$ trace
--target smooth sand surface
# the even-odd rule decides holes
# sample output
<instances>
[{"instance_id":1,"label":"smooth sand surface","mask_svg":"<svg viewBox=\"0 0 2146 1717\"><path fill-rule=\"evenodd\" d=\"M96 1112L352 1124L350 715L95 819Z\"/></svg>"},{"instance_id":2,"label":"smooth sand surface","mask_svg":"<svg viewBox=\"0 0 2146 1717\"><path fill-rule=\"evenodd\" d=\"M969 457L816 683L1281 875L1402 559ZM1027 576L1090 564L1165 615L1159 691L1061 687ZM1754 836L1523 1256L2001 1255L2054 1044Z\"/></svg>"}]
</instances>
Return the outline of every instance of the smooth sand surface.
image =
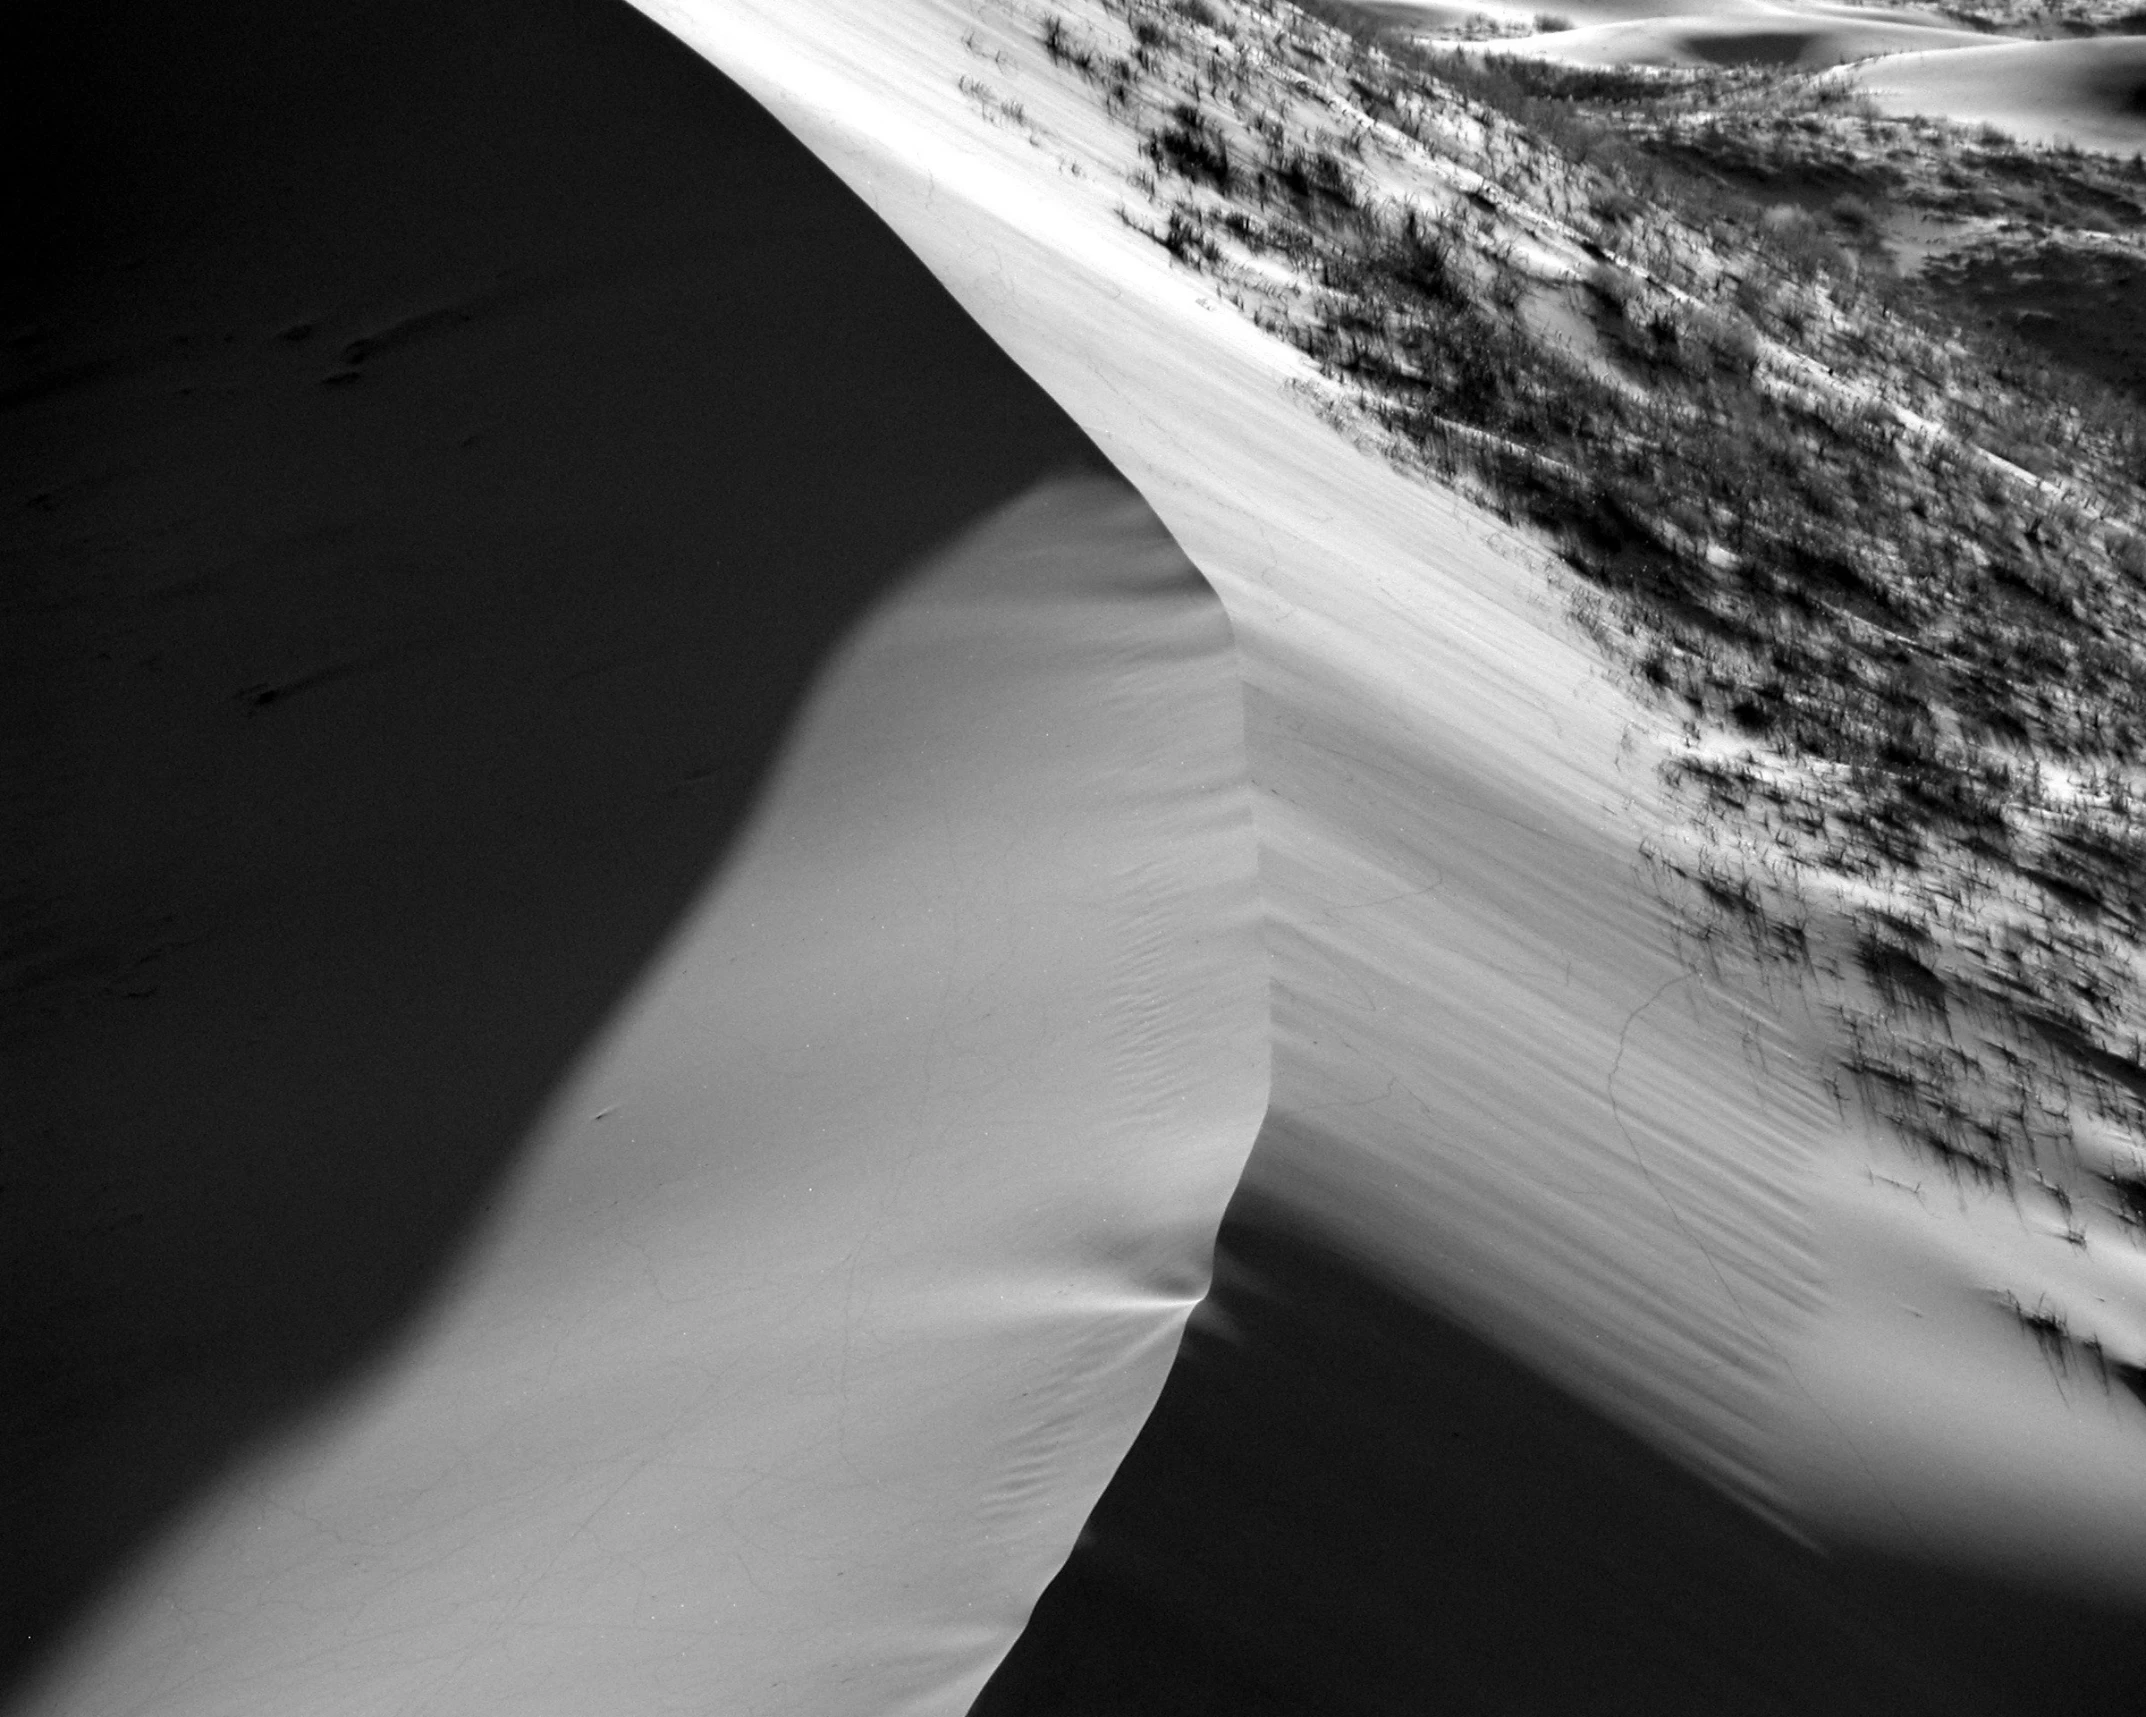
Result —
<instances>
[{"instance_id":1,"label":"smooth sand surface","mask_svg":"<svg viewBox=\"0 0 2146 1717\"><path fill-rule=\"evenodd\" d=\"M2047 145L2068 144L2127 155L2146 149L2146 37L2116 36L2102 38L1986 44L1962 53L1905 55L1845 74L1884 111L1899 114L1929 114L1968 124L1990 124L2024 141Z\"/></svg>"},{"instance_id":2,"label":"smooth sand surface","mask_svg":"<svg viewBox=\"0 0 2146 1717\"><path fill-rule=\"evenodd\" d=\"M33 117L76 151L99 214L33 198L43 272L11 280L7 685L9 1213L5 1547L11 1709L81 1713L959 1710L1010 1643L1159 1388L1265 1098L1265 1005L1239 687L1223 610L1133 492L868 211L721 75L622 6L76 7L40 41Z\"/></svg>"}]
</instances>

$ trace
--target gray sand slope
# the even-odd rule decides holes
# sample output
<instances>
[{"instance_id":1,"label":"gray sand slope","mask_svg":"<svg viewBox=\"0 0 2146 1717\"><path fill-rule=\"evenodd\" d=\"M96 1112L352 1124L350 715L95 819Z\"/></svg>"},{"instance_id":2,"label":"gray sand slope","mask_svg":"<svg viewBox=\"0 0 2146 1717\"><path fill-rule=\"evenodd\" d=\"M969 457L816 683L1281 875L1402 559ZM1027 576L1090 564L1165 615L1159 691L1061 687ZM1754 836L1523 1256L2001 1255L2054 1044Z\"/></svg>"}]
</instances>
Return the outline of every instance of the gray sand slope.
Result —
<instances>
[{"instance_id":1,"label":"gray sand slope","mask_svg":"<svg viewBox=\"0 0 2146 1717\"><path fill-rule=\"evenodd\" d=\"M71 7L13 68L27 139L74 179L30 203L6 400L8 1061L5 1572L8 1672L35 1710L663 1709L679 1690L734 1711L816 1676L878 1711L897 1683L961 1705L1005 1648L1158 1386L1264 1097L1263 1002L1230 636L1212 596L1089 443L860 204L729 83L622 6L460 4Z\"/></svg>"}]
</instances>

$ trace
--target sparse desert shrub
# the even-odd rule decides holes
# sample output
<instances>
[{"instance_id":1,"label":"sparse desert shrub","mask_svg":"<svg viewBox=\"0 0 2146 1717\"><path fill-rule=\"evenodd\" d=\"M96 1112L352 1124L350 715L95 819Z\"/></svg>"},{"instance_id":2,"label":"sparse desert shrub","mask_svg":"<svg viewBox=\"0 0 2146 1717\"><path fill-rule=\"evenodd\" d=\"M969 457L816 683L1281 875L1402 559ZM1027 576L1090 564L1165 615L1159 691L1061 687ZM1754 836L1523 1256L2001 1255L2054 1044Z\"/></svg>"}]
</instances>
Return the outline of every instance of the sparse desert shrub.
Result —
<instances>
[{"instance_id":1,"label":"sparse desert shrub","mask_svg":"<svg viewBox=\"0 0 2146 1717\"><path fill-rule=\"evenodd\" d=\"M1325 149L1310 150L1288 145L1277 145L1271 152L1267 173L1275 187L1303 209L1310 210L1323 206L1333 212L1354 209L1358 201L1346 166Z\"/></svg>"},{"instance_id":2,"label":"sparse desert shrub","mask_svg":"<svg viewBox=\"0 0 2146 1717\"><path fill-rule=\"evenodd\" d=\"M1196 267L1203 263L1211 265L1219 262L1221 253L1197 213L1180 206L1171 208L1162 242L1171 255L1180 261Z\"/></svg>"},{"instance_id":3,"label":"sparse desert shrub","mask_svg":"<svg viewBox=\"0 0 2146 1717\"><path fill-rule=\"evenodd\" d=\"M1841 264L1840 251L1825 234L1818 221L1805 210L1790 204L1777 204L1765 212L1760 227L1770 250L1795 278L1807 280Z\"/></svg>"},{"instance_id":4,"label":"sparse desert shrub","mask_svg":"<svg viewBox=\"0 0 2146 1717\"><path fill-rule=\"evenodd\" d=\"M1092 78L1095 72L1096 57L1091 47L1076 40L1063 18L1055 13L1045 17L1042 27L1042 42L1048 57L1054 65L1070 66L1085 79Z\"/></svg>"},{"instance_id":5,"label":"sparse desert shrub","mask_svg":"<svg viewBox=\"0 0 2146 1717\"><path fill-rule=\"evenodd\" d=\"M1692 330L1696 340L1714 363L1734 376L1747 377L1756 369L1760 351L1758 337L1748 323L1733 316L1713 311L1701 311L1692 318Z\"/></svg>"},{"instance_id":6,"label":"sparse desert shrub","mask_svg":"<svg viewBox=\"0 0 2146 1717\"><path fill-rule=\"evenodd\" d=\"M1587 276L1587 286L1612 315L1621 319L1627 317L1639 294L1638 284L1629 273L1607 261L1596 263Z\"/></svg>"},{"instance_id":7,"label":"sparse desert shrub","mask_svg":"<svg viewBox=\"0 0 2146 1717\"><path fill-rule=\"evenodd\" d=\"M1427 221L1412 206L1406 212L1400 229L1380 260L1404 289L1428 304L1457 308L1471 301L1466 275L1456 261L1453 235L1444 225Z\"/></svg>"},{"instance_id":8,"label":"sparse desert shrub","mask_svg":"<svg viewBox=\"0 0 2146 1717\"><path fill-rule=\"evenodd\" d=\"M1843 193L1831 202L1829 211L1837 224L1860 235L1875 232L1879 223L1877 213L1867 199L1855 193Z\"/></svg>"},{"instance_id":9,"label":"sparse desert shrub","mask_svg":"<svg viewBox=\"0 0 2146 1717\"><path fill-rule=\"evenodd\" d=\"M1593 633L1694 730L1734 733L1768 764L1686 781L1733 843L1713 848L1707 899L1754 922L1753 946L1811 952L1745 851L1801 877L1852 879L1856 904L1884 898L1896 920L1857 919L1857 959L1888 1017L1863 1015L1853 1067L1901 1134L1963 1174L2001 1183L2036 1148L2016 1072L1971 1045L1998 1019L2093 1090L2132 1089L2146 1130L2146 1069L2112 1022L2146 1025L2146 981L2118 956L2146 916L2146 807L2117 783L2077 817L2040 766L2146 755L2146 418L2084 384L2064 392L2043 357L1944 319L1927 290L1888 292L1841 250L1872 239L1907 124L1825 109L1803 79L1781 71L1630 72L1460 61L1388 41L1376 55L1275 8L1245 30L1274 29L1272 61L1222 59L1158 23L1187 9L1144 0L1129 10L1144 69L1189 92L1143 141L1148 196L1160 174L1216 193L1133 225L1191 267L1216 270L1255 321L1308 353L1391 447L1556 542L1596 603ZM1590 333L1628 358L1613 379L1515 315L1507 199L1524 197L1564 223L1607 222L1630 267L1599 259L1581 284L1600 312ZM1995 144L1976 154L1945 128L1914 148L1955 153L1921 180L1957 214L1971 195L2040 220L2130 206L2121 167ZM1304 76L1499 186L1457 217L1382 198L1381 155L1319 127L1336 108L1292 100ZM2010 941L1976 916L1993 890L2031 916L2031 933ZM1960 1027L1946 1063L1883 1036L1912 1015L1930 1037ZM2089 504L2060 506L1984 453L2038 466ZM1821 219L1786 201L1766 213L1735 185L1773 181L1799 200L1832 198ZM1253 143L1200 103L1201 87L1223 91ZM1265 264L1236 270L1215 240L1225 232ZM1933 426L1904 436L1892 400Z\"/></svg>"},{"instance_id":10,"label":"sparse desert shrub","mask_svg":"<svg viewBox=\"0 0 2146 1717\"><path fill-rule=\"evenodd\" d=\"M1148 17L1134 19L1132 26L1135 59L1142 70L1152 70L1159 62L1162 56L1176 48L1176 38L1167 28Z\"/></svg>"},{"instance_id":11,"label":"sparse desert shrub","mask_svg":"<svg viewBox=\"0 0 2146 1717\"><path fill-rule=\"evenodd\" d=\"M1159 132L1151 135L1142 148L1159 169L1169 171L1189 179L1208 182L1219 192L1228 194L1235 176L1226 140L1211 126L1200 108L1190 103L1180 103L1172 109L1169 123Z\"/></svg>"}]
</instances>

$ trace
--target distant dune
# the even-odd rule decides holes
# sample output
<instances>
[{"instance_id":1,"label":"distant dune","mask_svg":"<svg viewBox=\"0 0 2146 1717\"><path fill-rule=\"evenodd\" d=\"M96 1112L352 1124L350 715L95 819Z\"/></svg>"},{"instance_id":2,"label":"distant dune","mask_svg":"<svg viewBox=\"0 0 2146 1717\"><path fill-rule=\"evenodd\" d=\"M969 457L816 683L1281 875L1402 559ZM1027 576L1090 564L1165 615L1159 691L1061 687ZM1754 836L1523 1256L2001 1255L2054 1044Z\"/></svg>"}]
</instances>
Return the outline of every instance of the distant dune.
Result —
<instances>
[{"instance_id":1,"label":"distant dune","mask_svg":"<svg viewBox=\"0 0 2146 1717\"><path fill-rule=\"evenodd\" d=\"M1986 46L1988 37L1971 32L1876 16L1865 19L1842 7L1818 14L1805 9L1740 6L1724 9L1726 16L1694 12L1590 23L1574 28L1484 44L1483 51L1525 54L1580 65L1774 65L1813 68L1905 52Z\"/></svg>"},{"instance_id":2,"label":"distant dune","mask_svg":"<svg viewBox=\"0 0 2146 1717\"><path fill-rule=\"evenodd\" d=\"M1518 54L1576 65L1776 65L1811 69L1878 60L1847 75L1888 113L1929 114L1972 124L1991 123L2029 142L2065 142L2127 154L2146 146L2146 38L2122 35L2062 40L2008 41L1967 29L1935 10L1758 0L1576 0L1570 4L1526 5L1500 0L1477 6L1434 0L1368 0L1344 9L1396 30L1450 33L1487 19L1516 32L1475 44L1473 51Z\"/></svg>"},{"instance_id":3,"label":"distant dune","mask_svg":"<svg viewBox=\"0 0 2146 1717\"><path fill-rule=\"evenodd\" d=\"M2146 148L2146 37L2116 36L2100 38L1988 44L1958 53L1912 53L1844 73L1886 112L1934 114L1966 124L1991 124L2023 140L2045 144L2069 143L2128 155Z\"/></svg>"},{"instance_id":4,"label":"distant dune","mask_svg":"<svg viewBox=\"0 0 2146 1717\"><path fill-rule=\"evenodd\" d=\"M0 784L7 796L5 1459L0 1521L8 1708L47 1713L595 1712L960 1709L1006 1650L1157 1393L1263 1107L1267 1048L1241 690L1224 611L1136 494L859 201L725 77L623 6L574 0L341 6L80 6L37 43L40 160L71 145L89 209L52 201L11 285Z\"/></svg>"}]
</instances>

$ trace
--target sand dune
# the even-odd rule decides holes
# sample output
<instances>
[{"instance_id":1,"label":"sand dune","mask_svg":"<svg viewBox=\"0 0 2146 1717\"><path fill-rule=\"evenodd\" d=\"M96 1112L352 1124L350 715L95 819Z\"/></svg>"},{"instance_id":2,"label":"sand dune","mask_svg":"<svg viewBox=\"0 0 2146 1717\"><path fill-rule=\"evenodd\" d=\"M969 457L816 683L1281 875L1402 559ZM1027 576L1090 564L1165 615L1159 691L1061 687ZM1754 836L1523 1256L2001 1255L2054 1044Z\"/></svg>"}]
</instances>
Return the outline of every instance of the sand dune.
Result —
<instances>
[{"instance_id":1,"label":"sand dune","mask_svg":"<svg viewBox=\"0 0 2146 1717\"><path fill-rule=\"evenodd\" d=\"M2124 154L2146 150L2146 37L2117 36L2090 39L1986 44L1964 53L1907 55L1846 73L1884 112L1936 115L1966 124L1991 124L2021 139L2044 144L2066 143Z\"/></svg>"},{"instance_id":2,"label":"sand dune","mask_svg":"<svg viewBox=\"0 0 2146 1717\"><path fill-rule=\"evenodd\" d=\"M1395 29L1457 30L1473 19L1486 18L1510 26L1527 26L1551 16L1574 28L1681 18L1729 23L1791 16L1806 20L1830 20L1844 24L1914 26L1951 30L1957 27L1936 9L1828 4L1823 0L1797 6L1782 5L1781 0L1572 0L1571 4L1531 5L1515 0L1487 0L1481 5L1456 4L1451 0L1371 0L1361 5L1352 3L1351 8Z\"/></svg>"},{"instance_id":3,"label":"sand dune","mask_svg":"<svg viewBox=\"0 0 2146 1717\"><path fill-rule=\"evenodd\" d=\"M2146 44L2133 35L2066 40L2006 41L1961 28L1936 11L1829 4L1785 5L1772 0L1582 0L1570 6L1532 7L1506 3L1476 8L1391 0L1359 9L1396 29L1453 30L1478 15L1535 31L1477 43L1468 51L1526 56L1583 66L1783 65L1814 69L1872 60L1845 75L1889 113L1936 115L1969 124L1989 123L2037 144L2063 143L2130 154L2146 146ZM1543 31L1541 21L1554 17L1564 26Z\"/></svg>"},{"instance_id":4,"label":"sand dune","mask_svg":"<svg viewBox=\"0 0 2146 1717\"><path fill-rule=\"evenodd\" d=\"M869 212L721 76L623 7L356 7L294 30L283 7L71 15L96 81L60 111L103 149L100 223L53 231L46 278L19 282L6 626L10 1112L35 1147L9 1164L7 1607L14 1708L42 1711L649 1710L959 1709L1006 1648L1157 1391L1263 1104L1266 1054L1239 688L1223 611L1140 501Z\"/></svg>"},{"instance_id":5,"label":"sand dune","mask_svg":"<svg viewBox=\"0 0 2146 1717\"><path fill-rule=\"evenodd\" d=\"M867 620L827 669L737 852L550 1103L447 1290L361 1384L197 1504L25 1710L85 1713L367 1710L387 1699L433 1709L663 1710L685 1697L731 1712L960 1710L1000 1658L1152 1400L1185 1313L1203 1290L1212 1227L1257 1123L1265 1069L1238 704L1227 630L1212 596L1122 484L1091 478L1040 487L931 558Z\"/></svg>"},{"instance_id":6,"label":"sand dune","mask_svg":"<svg viewBox=\"0 0 2146 1717\"><path fill-rule=\"evenodd\" d=\"M1556 1518L1479 1525L1415 1556L1405 1584L1350 1587L1359 1625L1303 1626L1295 1556L1380 1542L1379 1449L1407 1450L1442 1388L1443 1335L1388 1365L1362 1412L1396 1418L1334 1428L1323 1479L1293 1453L1304 1422L1281 1404L1249 1430L1245 1397L1322 1401L1347 1338L1313 1305L1332 1273L1481 1341L1595 1415L1558 1455L1648 1485L1615 1451L1627 1435L1756 1518L1778 1520L1733 1574L1704 1505L1661 1507L1664 1580L1632 1601L1727 1580L1738 1615L1799 1587L1818 1604L1732 1682L1749 1708L1828 1709L1813 1682L1884 1707L1874 1660L1936 1669L1963 1651L1964 1688L1989 1709L2096 1709L2135 1667L2136 1597L2146 1565L2146 1498L2134 1473L2138 1409L2122 1398L2076 1413L1973 1285L1895 1245L1889 1292L1863 1285L1874 1247L1835 1207L1831 1177L1865 1152L1817 1080L1816 1022L1707 978L1678 957L1639 852L1654 822L1651 718L1591 667L1586 646L1557 619L1528 544L1338 439L1314 409L1317 379L1116 219L1112 153L1127 147L1075 85L1040 71L1019 17L921 1L898 11L828 0L809 25L775 5L707 3L657 13L731 70L857 186L1133 478L1230 607L1247 684L1274 999L1274 1097L1221 1251L1271 1282L1275 1249L1320 1261L1267 1294L1219 1295L1172 1385L1168 1459L1129 1462L1064 1580L1114 1597L1018 1655L991 1710L1174 1709L1165 1687L1312 1688L1335 1709L1473 1665L1482 1709L1529 1708L1511 1677L1560 1650L1567 1709L1615 1665L1627 1710L1713 1709L1712 1645L1682 1629L1672 1599L1628 1657L1617 1626L1558 1646L1559 1617L1601 1615L1588 1567L1559 1562ZM1505 1532L1538 1547L1462 1641L1423 1627ZM1945 1350L1882 1383L1851 1356L1904 1339L1903 1289L1958 1314ZM931 93L934 33L1021 101L1025 120ZM1991 1628L2021 1592L2093 1645L2075 1657ZM1481 1445L1441 1481L1532 1508L1530 1481ZM1204 1518L1248 1498L1230 1531L1199 1529L1167 1499L1196 1467ZM1851 1554L1882 1558L1857 1585Z\"/></svg>"},{"instance_id":7,"label":"sand dune","mask_svg":"<svg viewBox=\"0 0 2146 1717\"><path fill-rule=\"evenodd\" d=\"M414 428L493 399L536 448L486 512L457 488L427 516L561 549L528 643L491 643L500 540L445 531L424 563L473 568L432 660L539 735L519 790L481 721L437 726L440 680L416 680L391 708L455 769L419 834L452 845L463 800L495 805L498 842L537 819L552 760L587 758L580 870L474 856L450 868L361 845L341 878L399 861L423 962L376 961L348 881L273 897L326 926L290 966L281 934L219 969L228 1010L152 1011L143 1050L104 998L60 1046L46 1117L115 1041L128 1122L176 1092L189 1170L232 1112L259 1163L298 1113L340 1160L363 1160L384 1088L449 1099L553 974L500 960L623 898L637 909L511 1087L421 1243L386 1244L394 1294L337 1324L304 1269L226 1268L223 1294L269 1286L303 1311L281 1347L241 1322L264 1367L327 1338L336 1357L227 1421L213 1457L314 1408L276 1448L223 1471L198 1450L154 1500L194 1506L52 1668L26 1710L963 1710L992 1713L1247 1711L2117 1711L2136 1689L2146 1542L2135 1403L2066 1400L1970 1273L1949 1213L1890 1220L1857 1192L1864 1145L1821 1085L1818 1024L1690 958L1650 877L1664 733L1564 614L1541 547L1333 432L1317 374L1118 217L1132 139L1040 51L1031 10L990 0L644 0L645 11L753 95L910 249L906 254L721 82L599 10L461 12L445 43L404 13L331 59L364 87L386 62L440 67L411 161L461 161L336 330L359 354L309 408L386 393L395 357L447 336L429 392L407 371L373 431L434 471ZM368 822L303 787L364 755L372 704L275 771L237 772L183 858L237 885L342 849ZM121 1383L93 1460L40 1472L44 1525L152 1442L133 1352L100 1333L95 1360ZM185 505L312 419L229 405L225 441L153 418ZM341 1178L247 1210L333 1281L391 1224L346 1218ZM413 992L431 998L438 1065L301 1054ZM404 274L502 200L527 262L419 293ZM151 591L185 507L150 516L123 483L94 524ZM223 1045L306 984L329 999L279 1040L280 1108L254 1113L259 1066ZM1202 1303L1147 1427L1111 1477L1199 1283L1207 1226L1258 1122ZM364 1215L465 1141L418 1104ZM232 681L326 710L358 676L332 654ZM355 527L317 458L279 544L336 543ZM776 691L748 678L765 613L814 593ZM460 84L500 41L544 70L470 118ZM71 449L85 473L145 407L93 390ZM554 657L558 682L615 688L597 713L527 690ZM68 646L94 657L132 614L92 606ZM123 723L79 754L116 770L142 732ZM181 720L178 765L206 774L223 754ZM266 577L228 597L200 636L242 624ZM719 818L691 809L711 755L728 785ZM659 573L613 548L649 515ZM142 1265L117 1303L138 1317L164 1275ZM374 817L411 772L401 754L359 809ZM550 288L541 319L510 308L526 274ZM742 619L709 592L780 591ZM250 402L268 370L210 371ZM267 504L240 483L215 520Z\"/></svg>"}]
</instances>

